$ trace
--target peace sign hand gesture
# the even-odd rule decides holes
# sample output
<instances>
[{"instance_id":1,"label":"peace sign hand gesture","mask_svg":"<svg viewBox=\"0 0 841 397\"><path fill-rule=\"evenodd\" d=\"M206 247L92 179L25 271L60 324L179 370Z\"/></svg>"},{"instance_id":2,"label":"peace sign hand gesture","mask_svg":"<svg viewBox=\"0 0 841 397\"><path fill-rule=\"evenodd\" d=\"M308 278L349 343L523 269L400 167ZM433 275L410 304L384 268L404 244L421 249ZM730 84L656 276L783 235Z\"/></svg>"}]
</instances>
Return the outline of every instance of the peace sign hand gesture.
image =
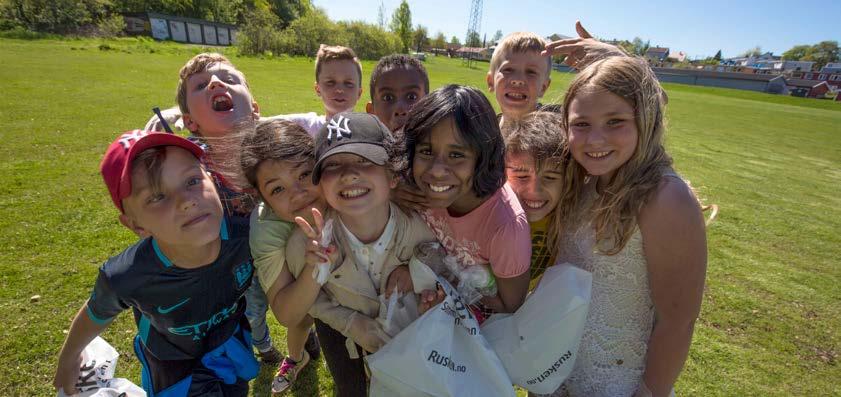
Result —
<instances>
[{"instance_id":1,"label":"peace sign hand gesture","mask_svg":"<svg viewBox=\"0 0 841 397\"><path fill-rule=\"evenodd\" d=\"M315 229L304 217L296 217L295 221L308 238L306 249L305 264L314 268L312 273L313 277L320 285L325 285L331 269L331 264L335 262L338 258L338 251L336 247L332 242L332 220L329 220L325 223L322 215L318 209L312 208L313 219L315 224Z\"/></svg>"}]
</instances>

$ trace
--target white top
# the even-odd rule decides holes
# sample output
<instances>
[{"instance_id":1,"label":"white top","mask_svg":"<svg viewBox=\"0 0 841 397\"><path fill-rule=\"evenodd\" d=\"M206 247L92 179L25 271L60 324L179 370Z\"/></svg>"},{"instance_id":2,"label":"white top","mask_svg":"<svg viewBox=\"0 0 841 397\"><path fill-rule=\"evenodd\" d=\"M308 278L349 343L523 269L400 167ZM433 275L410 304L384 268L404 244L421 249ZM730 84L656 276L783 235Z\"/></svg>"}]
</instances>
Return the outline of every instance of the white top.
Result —
<instances>
[{"instance_id":1,"label":"white top","mask_svg":"<svg viewBox=\"0 0 841 397\"><path fill-rule=\"evenodd\" d=\"M643 249L643 238L637 226L625 247L614 256L603 255L596 251L594 231L591 225L587 224L578 229L566 232L561 238L557 263L568 262L592 273L592 295L586 324L574 368L570 376L553 396L632 396L637 390L642 380L649 339L653 328L655 313L650 291L646 260Z\"/></svg>"},{"instance_id":2,"label":"white top","mask_svg":"<svg viewBox=\"0 0 841 397\"><path fill-rule=\"evenodd\" d=\"M393 237L395 229L394 208L390 208L390 213L388 222L383 232L377 240L368 244L363 243L350 231L345 226L340 220L340 223L349 243L351 250L357 266L367 271L377 290L382 293L380 283L381 275L386 256L386 250Z\"/></svg>"},{"instance_id":3,"label":"white top","mask_svg":"<svg viewBox=\"0 0 841 397\"><path fill-rule=\"evenodd\" d=\"M316 114L315 112L308 112L310 113L288 114L261 118L261 121L274 120L281 119L291 121L297 124L306 130L311 137L315 138L319 131L326 122L325 116Z\"/></svg>"}]
</instances>

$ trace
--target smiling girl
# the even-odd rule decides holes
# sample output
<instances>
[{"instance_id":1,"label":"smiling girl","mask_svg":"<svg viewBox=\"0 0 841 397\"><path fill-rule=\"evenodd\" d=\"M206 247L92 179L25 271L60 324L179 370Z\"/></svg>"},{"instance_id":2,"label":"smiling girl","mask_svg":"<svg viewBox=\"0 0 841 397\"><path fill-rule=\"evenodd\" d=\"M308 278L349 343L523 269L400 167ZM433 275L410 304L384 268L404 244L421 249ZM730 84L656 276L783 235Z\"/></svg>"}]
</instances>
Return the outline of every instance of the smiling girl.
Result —
<instances>
[{"instance_id":1,"label":"smiling girl","mask_svg":"<svg viewBox=\"0 0 841 397\"><path fill-rule=\"evenodd\" d=\"M487 308L499 312L514 312L524 301L528 288L531 250L530 231L527 218L514 192L505 180L504 143L492 106L478 89L456 85L448 85L431 93L415 105L404 128L411 171L410 178L427 197L429 209L424 212L425 219L450 256L455 256L461 266L489 265L497 280L498 295L484 298L482 302Z\"/></svg>"},{"instance_id":2,"label":"smiling girl","mask_svg":"<svg viewBox=\"0 0 841 397\"><path fill-rule=\"evenodd\" d=\"M577 194L568 196L561 205L571 213L556 220L565 230L559 242L558 263L568 262L593 273L592 297L586 326L573 372L556 394L576 396L669 396L686 359L692 337L694 321L699 314L706 270L706 244L704 222L699 204L693 192L672 168L672 161L664 149L664 109L667 99L654 74L645 61L629 57L614 57L597 62L581 72L571 84L564 101L563 125L575 163L570 182Z\"/></svg>"}]
</instances>

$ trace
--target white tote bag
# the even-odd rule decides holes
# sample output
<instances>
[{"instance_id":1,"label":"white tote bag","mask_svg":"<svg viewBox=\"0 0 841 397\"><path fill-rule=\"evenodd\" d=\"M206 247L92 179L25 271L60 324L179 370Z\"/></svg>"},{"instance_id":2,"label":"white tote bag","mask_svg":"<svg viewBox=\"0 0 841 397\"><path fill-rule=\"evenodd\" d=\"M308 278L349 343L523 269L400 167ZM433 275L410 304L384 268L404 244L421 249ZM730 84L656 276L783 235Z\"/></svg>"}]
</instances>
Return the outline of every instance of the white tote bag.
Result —
<instances>
[{"instance_id":1,"label":"white tote bag","mask_svg":"<svg viewBox=\"0 0 841 397\"><path fill-rule=\"evenodd\" d=\"M513 383L537 394L548 394L554 392L570 374L576 358L588 311L591 293L592 274L569 264L565 263L547 269L537 287L515 314L495 314L484 323L481 331L502 361Z\"/></svg>"},{"instance_id":2,"label":"white tote bag","mask_svg":"<svg viewBox=\"0 0 841 397\"><path fill-rule=\"evenodd\" d=\"M114 378L115 371L119 354L108 342L98 336L83 349L79 381L76 386L80 393L73 396L80 397L98 397L117 396L134 397L147 396L141 388L124 378ZM58 397L63 397L67 396L61 388L57 393Z\"/></svg>"},{"instance_id":3,"label":"white tote bag","mask_svg":"<svg viewBox=\"0 0 841 397\"><path fill-rule=\"evenodd\" d=\"M399 333L376 353L366 357L371 376L370 396L456 396L460 397L479 396L515 396L512 384L501 362L480 332L478 324L453 287L443 279L439 279L446 294L444 301L431 309Z\"/></svg>"}]
</instances>

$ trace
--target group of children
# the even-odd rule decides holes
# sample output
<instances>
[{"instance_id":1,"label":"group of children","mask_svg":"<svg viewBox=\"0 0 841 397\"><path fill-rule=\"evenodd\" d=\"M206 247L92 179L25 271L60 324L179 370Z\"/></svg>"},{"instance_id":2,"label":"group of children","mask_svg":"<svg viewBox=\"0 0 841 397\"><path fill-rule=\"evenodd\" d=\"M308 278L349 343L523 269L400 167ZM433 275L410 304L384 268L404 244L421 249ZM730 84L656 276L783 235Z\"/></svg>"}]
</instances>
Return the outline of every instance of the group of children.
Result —
<instances>
[{"instance_id":1,"label":"group of children","mask_svg":"<svg viewBox=\"0 0 841 397\"><path fill-rule=\"evenodd\" d=\"M123 224L143 239L103 264L89 300L76 315L60 355L54 384L68 392L75 390L81 350L123 310L132 308L138 328L134 351L143 365L142 386L150 396L245 395L258 367L252 344L264 363L281 362L271 391L283 393L312 358L323 352L339 396L366 396L368 381L362 356L375 352L391 338L377 321L380 294L414 293L407 263L418 244L437 240L461 267L484 266L496 277L497 295L484 297L474 309L478 317L518 310L546 267L566 261L593 273L593 299L575 370L556 395L669 395L685 360L702 294L706 254L703 219L692 191L674 172L663 146L665 95L646 62L619 53L584 66L571 85L562 105L538 104L550 83L551 55L566 52L579 60L605 46L587 38L549 44L533 33L513 33L498 43L486 80L502 112L499 116L480 89L451 84L430 92L429 77L420 60L404 55L384 56L371 72L367 113L352 112L362 93L362 67L350 48L322 46L316 58L315 91L324 104L324 116L308 113L262 118L244 75L220 54L198 54L181 69L177 94L178 110L168 114L191 133L190 140L168 133L138 130L121 135L109 147L100 169ZM281 360L268 335L265 319L267 308L287 330L288 355ZM426 290L418 296L420 313L442 300L443 292Z\"/></svg>"}]
</instances>

